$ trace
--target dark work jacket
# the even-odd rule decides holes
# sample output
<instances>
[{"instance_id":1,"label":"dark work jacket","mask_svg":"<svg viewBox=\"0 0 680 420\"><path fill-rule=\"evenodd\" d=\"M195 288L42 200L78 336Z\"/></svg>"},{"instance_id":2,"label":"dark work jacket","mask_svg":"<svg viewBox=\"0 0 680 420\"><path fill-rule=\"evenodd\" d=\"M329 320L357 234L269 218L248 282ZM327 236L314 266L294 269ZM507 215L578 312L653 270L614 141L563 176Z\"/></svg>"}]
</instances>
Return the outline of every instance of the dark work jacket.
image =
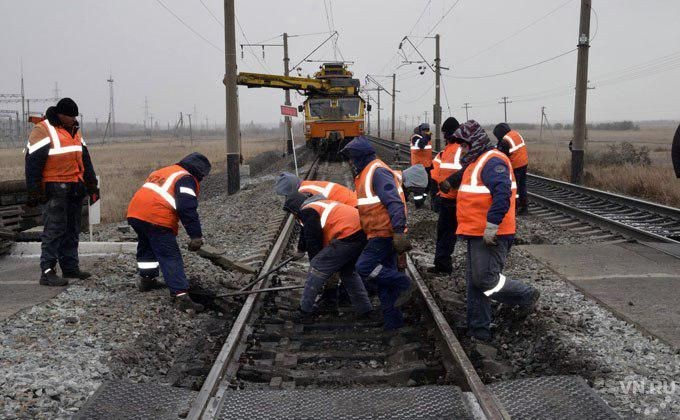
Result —
<instances>
[{"instance_id":1,"label":"dark work jacket","mask_svg":"<svg viewBox=\"0 0 680 420\"><path fill-rule=\"evenodd\" d=\"M677 178L680 178L680 124L675 133L673 140L671 156L672 156L672 160L675 172Z\"/></svg>"}]
</instances>

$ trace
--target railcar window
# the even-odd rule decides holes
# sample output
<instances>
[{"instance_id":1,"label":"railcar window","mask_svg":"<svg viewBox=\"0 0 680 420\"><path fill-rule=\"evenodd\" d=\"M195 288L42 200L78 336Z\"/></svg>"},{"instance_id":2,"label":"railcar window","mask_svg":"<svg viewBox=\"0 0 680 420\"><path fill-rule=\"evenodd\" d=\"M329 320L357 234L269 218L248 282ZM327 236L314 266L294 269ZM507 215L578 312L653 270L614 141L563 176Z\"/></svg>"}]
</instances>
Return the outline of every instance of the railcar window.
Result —
<instances>
[{"instance_id":1,"label":"railcar window","mask_svg":"<svg viewBox=\"0 0 680 420\"><path fill-rule=\"evenodd\" d=\"M342 115L348 117L354 116L358 116L359 114L360 101L359 98L338 98L338 108L340 106Z\"/></svg>"},{"instance_id":2,"label":"railcar window","mask_svg":"<svg viewBox=\"0 0 680 420\"><path fill-rule=\"evenodd\" d=\"M326 118L330 115L331 103L330 99L311 99L309 102L309 108L311 117L322 118Z\"/></svg>"}]
</instances>

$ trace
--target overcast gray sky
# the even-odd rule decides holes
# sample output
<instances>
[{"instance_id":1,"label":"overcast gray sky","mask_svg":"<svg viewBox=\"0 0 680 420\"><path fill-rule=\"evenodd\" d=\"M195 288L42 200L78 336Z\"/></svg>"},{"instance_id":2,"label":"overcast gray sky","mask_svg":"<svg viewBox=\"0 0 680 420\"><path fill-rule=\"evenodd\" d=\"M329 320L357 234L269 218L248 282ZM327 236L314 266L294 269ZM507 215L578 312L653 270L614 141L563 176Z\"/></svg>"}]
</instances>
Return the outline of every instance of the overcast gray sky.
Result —
<instances>
[{"instance_id":1,"label":"overcast gray sky","mask_svg":"<svg viewBox=\"0 0 680 420\"><path fill-rule=\"evenodd\" d=\"M397 116L421 115L432 110L434 77L430 70L419 76L416 65L398 67L397 47L401 38L409 33L428 61L434 58L434 41L417 37L438 32L441 36L442 65L451 69L444 72L443 112L464 119L463 102L471 103L470 117L489 124L503 119L503 107L497 103L501 96L509 96L508 117L511 122L539 122L541 106L546 106L551 121L572 121L576 52L539 66L503 76L477 79L456 78L502 73L550 58L576 47L580 1L576 0L394 0L390 1L320 0L259 1L236 0L236 15L244 31L237 29L237 42L281 42L280 33L299 34L329 32L329 26L339 31L338 55L356 62L351 68L362 81L366 74L388 75L397 72ZM76 99L86 120L106 119L108 103L108 71L113 72L117 121L142 122L144 114L144 96L148 97L153 116L163 124L175 121L179 112L192 112L195 104L199 121L224 121L224 90L221 80L224 73L223 1L202 0L220 22L215 20L198 0L124 0L108 1L74 0L51 1L45 0L17 1L2 0L0 19L2 69L0 73L0 93L17 93L22 59L28 97L52 97L56 81L63 95ZM680 105L676 97L680 89L680 0L595 0L591 31L594 37L590 51L590 80L594 88L588 95L589 120L654 119L679 119ZM240 88L241 122L278 122L283 93L275 90ZM238 62L240 71L282 73L281 48L268 48L262 60L261 50L250 51ZM296 63L329 34L321 34L290 38L290 58ZM335 52L331 42L314 54L311 59L333 59ZM159 1L200 34L201 38L178 21ZM311 74L319 63L303 63L303 74ZM389 112L389 97L383 94L385 119ZM407 56L415 61L417 53L406 49ZM0 108L9 109L12 104L0 104ZM302 102L293 95L294 104Z\"/></svg>"}]
</instances>

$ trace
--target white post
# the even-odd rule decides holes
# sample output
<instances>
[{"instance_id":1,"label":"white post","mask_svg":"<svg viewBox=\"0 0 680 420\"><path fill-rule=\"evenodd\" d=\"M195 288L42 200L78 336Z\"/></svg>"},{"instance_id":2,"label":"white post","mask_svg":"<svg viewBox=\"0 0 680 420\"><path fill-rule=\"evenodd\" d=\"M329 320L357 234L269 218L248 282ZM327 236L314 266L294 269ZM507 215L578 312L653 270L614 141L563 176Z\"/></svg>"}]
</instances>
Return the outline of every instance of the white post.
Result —
<instances>
[{"instance_id":1,"label":"white post","mask_svg":"<svg viewBox=\"0 0 680 420\"><path fill-rule=\"evenodd\" d=\"M290 131L292 148L293 150L293 157L296 175L299 179L298 166L296 154L296 150L293 132L292 128Z\"/></svg>"}]
</instances>

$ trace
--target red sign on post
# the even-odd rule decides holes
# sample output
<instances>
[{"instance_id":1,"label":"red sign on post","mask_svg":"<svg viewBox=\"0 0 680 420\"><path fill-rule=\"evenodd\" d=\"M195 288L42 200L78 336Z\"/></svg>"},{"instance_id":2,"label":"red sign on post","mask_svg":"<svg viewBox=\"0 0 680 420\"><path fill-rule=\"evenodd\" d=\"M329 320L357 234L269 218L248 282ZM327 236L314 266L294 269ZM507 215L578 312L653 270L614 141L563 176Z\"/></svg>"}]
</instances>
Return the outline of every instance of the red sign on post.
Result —
<instances>
[{"instance_id":1,"label":"red sign on post","mask_svg":"<svg viewBox=\"0 0 680 420\"><path fill-rule=\"evenodd\" d=\"M297 108L292 106L281 105L280 107L281 111L281 115L286 116L297 117L298 113Z\"/></svg>"}]
</instances>

